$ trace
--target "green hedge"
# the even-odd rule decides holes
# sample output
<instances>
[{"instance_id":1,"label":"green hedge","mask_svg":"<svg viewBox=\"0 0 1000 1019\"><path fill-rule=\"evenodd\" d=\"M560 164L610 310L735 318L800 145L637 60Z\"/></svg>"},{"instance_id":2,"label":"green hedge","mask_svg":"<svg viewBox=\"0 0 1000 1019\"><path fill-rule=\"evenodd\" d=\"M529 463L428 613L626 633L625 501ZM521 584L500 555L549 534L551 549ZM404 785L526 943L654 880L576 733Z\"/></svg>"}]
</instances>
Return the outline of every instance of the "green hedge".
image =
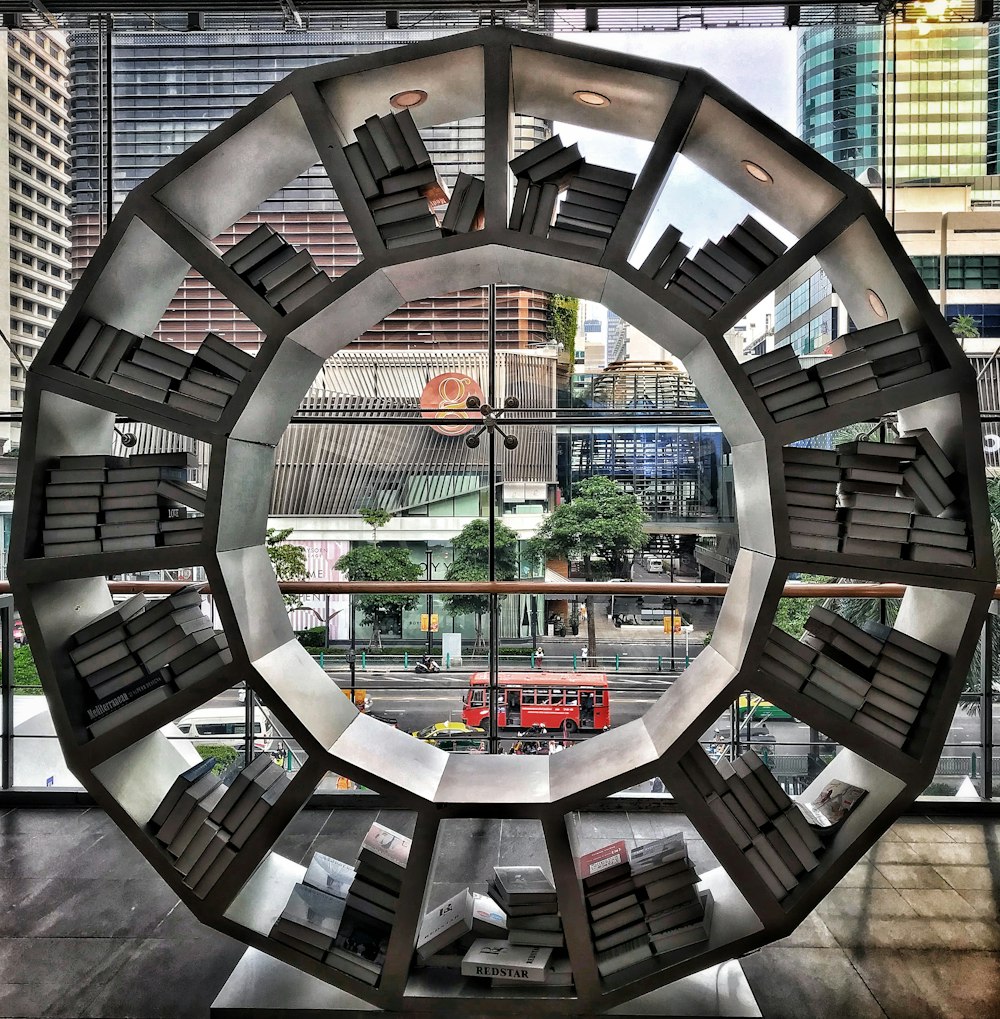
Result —
<instances>
[{"instance_id":1,"label":"green hedge","mask_svg":"<svg viewBox=\"0 0 1000 1019\"><path fill-rule=\"evenodd\" d=\"M13 648L14 680L14 689L22 694L37 695L42 695L39 677L30 647L26 645Z\"/></svg>"},{"instance_id":2,"label":"green hedge","mask_svg":"<svg viewBox=\"0 0 1000 1019\"><path fill-rule=\"evenodd\" d=\"M220 774L226 770L236 759L240 751L232 744L196 744L195 748L203 760L212 757L216 757L216 763L213 769L213 773Z\"/></svg>"}]
</instances>

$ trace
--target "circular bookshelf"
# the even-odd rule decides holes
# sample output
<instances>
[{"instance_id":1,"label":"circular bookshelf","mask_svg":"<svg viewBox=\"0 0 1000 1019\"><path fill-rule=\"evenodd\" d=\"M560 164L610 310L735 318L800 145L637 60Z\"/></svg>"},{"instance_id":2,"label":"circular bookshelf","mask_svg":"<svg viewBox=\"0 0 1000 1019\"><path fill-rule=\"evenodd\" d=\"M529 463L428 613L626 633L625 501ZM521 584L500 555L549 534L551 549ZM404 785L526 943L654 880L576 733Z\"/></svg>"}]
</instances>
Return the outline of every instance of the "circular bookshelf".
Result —
<instances>
[{"instance_id":1,"label":"circular bookshelf","mask_svg":"<svg viewBox=\"0 0 1000 1019\"><path fill-rule=\"evenodd\" d=\"M432 1011L461 999L485 1001L497 1012L522 1012L530 988L504 988L412 968L414 942L440 827L455 817L510 817L537 821L556 887L576 986L540 989L534 1007L557 1013L603 1010L788 934L930 782L995 584L974 376L968 363L869 192L702 71L500 30L487 30L298 70L154 174L128 197L29 372L9 570L68 765L202 921L382 1007ZM711 644L642 718L548 758L452 756L359 713L294 639L263 543L275 446L324 360L407 301L492 283L527 286L599 301L681 358L732 445L741 547ZM275 841L329 770L390 794L416 814L416 826L381 975L374 987L268 936L303 868L271 851ZM702 878L715 903L708 939L614 971L600 971L576 866L575 811L652 776L661 778L722 865ZM159 730L245 677L305 752L307 763L269 798L263 821L247 829L209 885L188 886L150 823L173 783L198 757ZM745 688L754 690L843 747L800 798L810 802L833 780L868 790L833 837L784 885L759 867L759 836L781 830L796 808L775 799L765 820L742 826L719 805L758 787L739 770L714 768L698 737ZM121 571L204 566L224 628L218 659L192 657L169 675L168 693L94 725L80 671L81 650L111 639L101 617L113 607L105 578ZM801 363L788 349L738 364L723 335L766 295L815 257L859 328L822 366ZM266 229L222 249L212 240L316 163L322 164L353 229L363 258L336 280ZM151 536L110 511L130 511L130 474L94 480L86 471L109 471L116 413L210 444L210 484L201 493L151 462L159 496L192 511ZM788 245L751 217L694 253L669 226L642 260L629 258L679 155L728 188L794 238ZM804 642L771 629L784 581L799 572L906 584L893 628L860 627L818 610ZM191 269L224 294L266 337L253 359L214 338L184 357L148 338ZM423 210L406 220L401 203L442 198L418 131L472 117L485 118L486 179L459 179L442 223ZM556 141L511 159L513 113L576 124L650 144L637 176L593 165ZM837 457L802 442L894 411L901 436L891 449L847 448ZM400 109L392 97L420 94L419 103Z\"/></svg>"}]
</instances>

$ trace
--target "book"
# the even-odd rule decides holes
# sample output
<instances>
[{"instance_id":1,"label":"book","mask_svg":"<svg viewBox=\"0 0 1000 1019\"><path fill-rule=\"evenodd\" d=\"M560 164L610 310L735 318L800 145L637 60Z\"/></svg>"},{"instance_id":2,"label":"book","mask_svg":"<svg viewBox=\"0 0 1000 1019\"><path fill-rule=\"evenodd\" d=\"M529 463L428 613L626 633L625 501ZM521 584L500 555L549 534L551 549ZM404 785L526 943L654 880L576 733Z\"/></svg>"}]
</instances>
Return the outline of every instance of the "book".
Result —
<instances>
[{"instance_id":1,"label":"book","mask_svg":"<svg viewBox=\"0 0 1000 1019\"><path fill-rule=\"evenodd\" d=\"M577 859L577 873L586 889L594 888L619 878L629 872L629 856L625 841L618 840L603 847L585 854Z\"/></svg>"},{"instance_id":2,"label":"book","mask_svg":"<svg viewBox=\"0 0 1000 1019\"><path fill-rule=\"evenodd\" d=\"M425 960L471 933L473 928L473 899L470 889L465 888L442 904L426 913L421 924L417 940L416 951L419 958Z\"/></svg>"},{"instance_id":3,"label":"book","mask_svg":"<svg viewBox=\"0 0 1000 1019\"><path fill-rule=\"evenodd\" d=\"M680 831L638 846L632 850L629 860L631 873L635 876L654 870L666 864L671 863L686 857L686 849L684 835Z\"/></svg>"},{"instance_id":4,"label":"book","mask_svg":"<svg viewBox=\"0 0 1000 1019\"><path fill-rule=\"evenodd\" d=\"M525 905L552 902L556 901L556 889L539 866L500 866L493 869L494 879L503 900L500 905Z\"/></svg>"},{"instance_id":5,"label":"book","mask_svg":"<svg viewBox=\"0 0 1000 1019\"><path fill-rule=\"evenodd\" d=\"M369 866L378 871L383 872L397 881L402 879L405 869L412 840L374 821L363 841L358 858L358 867Z\"/></svg>"},{"instance_id":6,"label":"book","mask_svg":"<svg viewBox=\"0 0 1000 1019\"><path fill-rule=\"evenodd\" d=\"M532 148L509 161L509 168L515 177L521 177L532 167L546 159L550 156L562 151L564 147L560 137L556 133Z\"/></svg>"},{"instance_id":7,"label":"book","mask_svg":"<svg viewBox=\"0 0 1000 1019\"><path fill-rule=\"evenodd\" d=\"M477 939L463 958L461 971L464 976L485 977L496 977L528 983L544 983L547 968L553 951L551 947L515 945L500 940Z\"/></svg>"},{"instance_id":8,"label":"book","mask_svg":"<svg viewBox=\"0 0 1000 1019\"><path fill-rule=\"evenodd\" d=\"M252 781L273 763L268 754L261 754L253 759L245 768L231 775L227 772L222 781L226 788L223 797L210 813L209 819L217 824L221 824L229 812L236 804L249 787Z\"/></svg>"},{"instance_id":9,"label":"book","mask_svg":"<svg viewBox=\"0 0 1000 1019\"><path fill-rule=\"evenodd\" d=\"M813 827L828 833L840 826L854 808L864 797L867 793L866 789L838 780L831 780L824 787L816 798L808 803L797 799L792 801L801 812L806 821Z\"/></svg>"},{"instance_id":10,"label":"book","mask_svg":"<svg viewBox=\"0 0 1000 1019\"><path fill-rule=\"evenodd\" d=\"M178 775L169 788L154 811L149 821L150 826L158 830L163 824L171 813L185 791L189 789L205 776L212 774L217 760L213 757L209 757L197 763Z\"/></svg>"},{"instance_id":11,"label":"book","mask_svg":"<svg viewBox=\"0 0 1000 1019\"><path fill-rule=\"evenodd\" d=\"M266 766L261 770L256 772L246 785L236 801L226 811L219 823L226 831L233 833L237 831L266 792L285 776L285 772L266 755L260 755L265 758ZM225 796L211 816L213 820L218 816L223 805L230 798Z\"/></svg>"},{"instance_id":12,"label":"book","mask_svg":"<svg viewBox=\"0 0 1000 1019\"><path fill-rule=\"evenodd\" d=\"M77 372L84 358L89 351L95 339L105 324L96 319L91 318L84 322L69 347L62 356L61 361L62 366L73 372Z\"/></svg>"},{"instance_id":13,"label":"book","mask_svg":"<svg viewBox=\"0 0 1000 1019\"><path fill-rule=\"evenodd\" d=\"M647 933L597 954L597 962L599 974L605 978L623 970L638 964L651 957L653 952Z\"/></svg>"},{"instance_id":14,"label":"book","mask_svg":"<svg viewBox=\"0 0 1000 1019\"><path fill-rule=\"evenodd\" d=\"M253 805L239 826L231 833L230 842L231 846L236 849L241 848L257 829L268 813L277 803L291 782L289 774L282 771L278 777Z\"/></svg>"},{"instance_id":15,"label":"book","mask_svg":"<svg viewBox=\"0 0 1000 1019\"><path fill-rule=\"evenodd\" d=\"M170 844L176 837L196 805L220 783L219 777L213 773L212 769L204 770L194 781L186 781L173 801L173 805L155 833L157 839L165 845ZM190 769L185 775L192 773L194 769ZM159 816L159 808L154 816ZM173 786L170 794L173 799Z\"/></svg>"},{"instance_id":16,"label":"book","mask_svg":"<svg viewBox=\"0 0 1000 1019\"><path fill-rule=\"evenodd\" d=\"M353 867L334 858L315 851L303 878L305 884L326 894L345 899L356 875Z\"/></svg>"},{"instance_id":17,"label":"book","mask_svg":"<svg viewBox=\"0 0 1000 1019\"><path fill-rule=\"evenodd\" d=\"M336 939L328 961L337 966L336 957L351 963L377 977L380 973L387 952L390 930L388 926L361 914L348 907L344 912Z\"/></svg>"},{"instance_id":18,"label":"book","mask_svg":"<svg viewBox=\"0 0 1000 1019\"><path fill-rule=\"evenodd\" d=\"M324 948L331 948L338 933L345 909L344 899L328 895L308 885L296 884L293 888L285 907L275 924L295 936Z\"/></svg>"},{"instance_id":19,"label":"book","mask_svg":"<svg viewBox=\"0 0 1000 1019\"><path fill-rule=\"evenodd\" d=\"M686 924L658 934L651 934L650 939L651 945L656 954L665 954L709 939L712 924L714 901L711 891L707 889L699 894L699 906L703 916Z\"/></svg>"}]
</instances>

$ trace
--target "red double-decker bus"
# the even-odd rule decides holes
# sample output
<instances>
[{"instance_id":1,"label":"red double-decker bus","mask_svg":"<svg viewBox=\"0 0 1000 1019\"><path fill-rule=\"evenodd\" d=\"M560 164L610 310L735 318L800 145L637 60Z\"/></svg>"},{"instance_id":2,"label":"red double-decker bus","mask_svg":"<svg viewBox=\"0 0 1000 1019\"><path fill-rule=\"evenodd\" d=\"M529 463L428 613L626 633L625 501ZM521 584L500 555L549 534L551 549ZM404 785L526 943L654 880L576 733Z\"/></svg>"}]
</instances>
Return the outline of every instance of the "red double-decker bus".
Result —
<instances>
[{"instance_id":1,"label":"red double-decker bus","mask_svg":"<svg viewBox=\"0 0 1000 1019\"><path fill-rule=\"evenodd\" d=\"M602 673L529 672L501 672L498 677L497 724L500 729L522 729L534 724L541 724L547 729L574 732L580 730L602 730L610 725L610 709L607 676ZM471 726L487 726L489 713L489 673L477 672L470 676L470 686L463 699L462 721Z\"/></svg>"}]
</instances>

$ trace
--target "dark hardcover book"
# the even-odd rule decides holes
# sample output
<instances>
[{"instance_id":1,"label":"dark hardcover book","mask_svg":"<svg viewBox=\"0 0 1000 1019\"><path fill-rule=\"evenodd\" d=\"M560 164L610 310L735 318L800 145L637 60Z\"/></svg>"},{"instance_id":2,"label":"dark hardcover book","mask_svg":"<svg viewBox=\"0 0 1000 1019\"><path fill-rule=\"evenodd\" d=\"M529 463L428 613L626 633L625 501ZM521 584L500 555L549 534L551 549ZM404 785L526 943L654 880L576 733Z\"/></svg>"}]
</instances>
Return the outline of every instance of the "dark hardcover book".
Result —
<instances>
[{"instance_id":1,"label":"dark hardcover book","mask_svg":"<svg viewBox=\"0 0 1000 1019\"><path fill-rule=\"evenodd\" d=\"M450 233L456 232L458 223L461 205L464 200L473 177L461 170L452 191L451 199L441 225L443 230ZM376 223L379 222L376 216Z\"/></svg>"},{"instance_id":2,"label":"dark hardcover book","mask_svg":"<svg viewBox=\"0 0 1000 1019\"><path fill-rule=\"evenodd\" d=\"M365 161L376 181L381 182L389 176L389 172L378 146L370 131L367 124L357 126L354 130L356 141L362 152Z\"/></svg>"},{"instance_id":3,"label":"dark hardcover book","mask_svg":"<svg viewBox=\"0 0 1000 1019\"><path fill-rule=\"evenodd\" d=\"M823 409L827 406L825 399L821 396L786 408L776 410L772 410L772 417L777 422L787 420Z\"/></svg>"},{"instance_id":4,"label":"dark hardcover book","mask_svg":"<svg viewBox=\"0 0 1000 1019\"><path fill-rule=\"evenodd\" d=\"M639 268L640 272L647 276L653 276L668 258L681 239L681 232L674 226L668 226L663 232L646 257Z\"/></svg>"},{"instance_id":5,"label":"dark hardcover book","mask_svg":"<svg viewBox=\"0 0 1000 1019\"><path fill-rule=\"evenodd\" d=\"M671 281L687 255L689 250L688 245L681 243L677 243L652 276L653 283L657 286L665 287Z\"/></svg>"},{"instance_id":6,"label":"dark hardcover book","mask_svg":"<svg viewBox=\"0 0 1000 1019\"><path fill-rule=\"evenodd\" d=\"M120 330L113 340L111 344L92 376L98 381L108 383L123 359L138 339L135 335L124 330Z\"/></svg>"},{"instance_id":7,"label":"dark hardcover book","mask_svg":"<svg viewBox=\"0 0 1000 1019\"><path fill-rule=\"evenodd\" d=\"M414 168L419 169L431 166L431 158L420 135L410 110L404 110L395 114L394 119L407 145Z\"/></svg>"},{"instance_id":8,"label":"dark hardcover book","mask_svg":"<svg viewBox=\"0 0 1000 1019\"><path fill-rule=\"evenodd\" d=\"M356 141L344 147L344 151L353 174L365 199L371 199L379 194L379 186L366 161L361 147Z\"/></svg>"},{"instance_id":9,"label":"dark hardcover book","mask_svg":"<svg viewBox=\"0 0 1000 1019\"><path fill-rule=\"evenodd\" d=\"M186 379L178 383L177 392L182 395L217 407L221 409L225 407L228 402L228 396L216 389L204 386Z\"/></svg>"},{"instance_id":10,"label":"dark hardcover book","mask_svg":"<svg viewBox=\"0 0 1000 1019\"><path fill-rule=\"evenodd\" d=\"M290 784L291 779L287 773L281 772L278 778L264 792L252 806L241 823L230 836L230 845L236 849L242 848L264 820L267 815L275 806Z\"/></svg>"},{"instance_id":11,"label":"dark hardcover book","mask_svg":"<svg viewBox=\"0 0 1000 1019\"><path fill-rule=\"evenodd\" d=\"M631 193L631 187L624 187L599 181L589 177L581 176L579 172L569 182L569 189L575 193L592 197L598 197L615 203L623 209Z\"/></svg>"},{"instance_id":12,"label":"dark hardcover book","mask_svg":"<svg viewBox=\"0 0 1000 1019\"><path fill-rule=\"evenodd\" d=\"M442 236L440 229L436 226L417 234L394 238L386 238L386 248L393 249L419 243L427 243L440 240Z\"/></svg>"},{"instance_id":13,"label":"dark hardcover book","mask_svg":"<svg viewBox=\"0 0 1000 1019\"><path fill-rule=\"evenodd\" d=\"M103 612L78 630L74 632L71 638L71 643L77 647L82 646L105 633L121 626L127 621L143 611L147 604L145 596L141 594L137 594L122 602L117 603Z\"/></svg>"},{"instance_id":14,"label":"dark hardcover book","mask_svg":"<svg viewBox=\"0 0 1000 1019\"><path fill-rule=\"evenodd\" d=\"M572 201L567 195L560 206L560 214L595 226L613 229L617 224L620 218L620 211L609 212L586 204L579 204Z\"/></svg>"},{"instance_id":15,"label":"dark hardcover book","mask_svg":"<svg viewBox=\"0 0 1000 1019\"><path fill-rule=\"evenodd\" d=\"M374 210L373 215L375 223L379 227L421 218L428 215L429 211L426 199L419 195L417 198L402 202L383 208Z\"/></svg>"},{"instance_id":16,"label":"dark hardcover book","mask_svg":"<svg viewBox=\"0 0 1000 1019\"><path fill-rule=\"evenodd\" d=\"M303 285L319 274L314 265L310 264L301 268L290 277L265 294L265 298L272 307L277 307L284 299Z\"/></svg>"},{"instance_id":17,"label":"dark hardcover book","mask_svg":"<svg viewBox=\"0 0 1000 1019\"><path fill-rule=\"evenodd\" d=\"M118 380L125 378L132 382L139 382L165 395L175 380L169 375L163 372L143 367L132 360L124 360L109 380L110 384L125 388ZM162 402L162 396L157 402Z\"/></svg>"},{"instance_id":18,"label":"dark hardcover book","mask_svg":"<svg viewBox=\"0 0 1000 1019\"><path fill-rule=\"evenodd\" d=\"M709 307L714 312L720 310L725 306L726 300L705 287L686 272L682 263L671 285L672 288L680 288L684 293L685 297L692 296L701 303Z\"/></svg>"},{"instance_id":19,"label":"dark hardcover book","mask_svg":"<svg viewBox=\"0 0 1000 1019\"><path fill-rule=\"evenodd\" d=\"M221 254L222 260L228 265L232 266L234 262L248 254L256 247L275 234L272 228L266 224L261 224L248 235Z\"/></svg>"},{"instance_id":20,"label":"dark hardcover book","mask_svg":"<svg viewBox=\"0 0 1000 1019\"><path fill-rule=\"evenodd\" d=\"M770 369L777 366L783 366L795 362L792 370L796 370L800 367L794 350L789 343L775 348L744 363L744 367L751 380L755 381L757 375L766 369Z\"/></svg>"},{"instance_id":21,"label":"dark hardcover book","mask_svg":"<svg viewBox=\"0 0 1000 1019\"><path fill-rule=\"evenodd\" d=\"M387 133L385 125L379 116L373 115L365 119L365 125L374 144L389 175L404 171L404 167L399 153L395 148Z\"/></svg>"},{"instance_id":22,"label":"dark hardcover book","mask_svg":"<svg viewBox=\"0 0 1000 1019\"><path fill-rule=\"evenodd\" d=\"M242 258L233 263L231 267L235 273L242 276L283 250L289 244L280 236L275 234Z\"/></svg>"},{"instance_id":23,"label":"dark hardcover book","mask_svg":"<svg viewBox=\"0 0 1000 1019\"><path fill-rule=\"evenodd\" d=\"M530 167L526 172L528 177L533 184L553 183L559 185L566 183L571 177L574 170L584 161L578 147L575 143L567 147Z\"/></svg>"},{"instance_id":24,"label":"dark hardcover book","mask_svg":"<svg viewBox=\"0 0 1000 1019\"><path fill-rule=\"evenodd\" d=\"M756 277L770 264L770 260L756 257L753 253L742 247L729 236L721 237L717 245L720 251L728 256L733 260L742 264Z\"/></svg>"},{"instance_id":25,"label":"dark hardcover book","mask_svg":"<svg viewBox=\"0 0 1000 1019\"><path fill-rule=\"evenodd\" d=\"M102 509L100 497L78 498L55 498L47 495L45 507L46 513L50 516L54 516L84 513L99 514Z\"/></svg>"},{"instance_id":26,"label":"dark hardcover book","mask_svg":"<svg viewBox=\"0 0 1000 1019\"><path fill-rule=\"evenodd\" d=\"M411 190L416 189L425 197L428 202L429 207L433 208L445 204L449 201L449 193L445 185L437 178L434 166L429 166L388 178L381 182L383 194L387 196Z\"/></svg>"},{"instance_id":27,"label":"dark hardcover book","mask_svg":"<svg viewBox=\"0 0 1000 1019\"><path fill-rule=\"evenodd\" d=\"M229 343L216 333L208 332L194 356L196 360L204 361L210 366L239 382L255 363L254 357L233 344Z\"/></svg>"},{"instance_id":28,"label":"dark hardcover book","mask_svg":"<svg viewBox=\"0 0 1000 1019\"><path fill-rule=\"evenodd\" d=\"M271 273L278 270L303 253L302 251L289 244L281 248L274 254L249 270L244 274L247 282L256 287L260 285L263 279Z\"/></svg>"},{"instance_id":29,"label":"dark hardcover book","mask_svg":"<svg viewBox=\"0 0 1000 1019\"><path fill-rule=\"evenodd\" d=\"M417 168L417 162L402 132L400 124L396 117L390 113L379 118L379 124L399 164L402 171L409 171Z\"/></svg>"},{"instance_id":30,"label":"dark hardcover book","mask_svg":"<svg viewBox=\"0 0 1000 1019\"><path fill-rule=\"evenodd\" d=\"M95 319L89 319L82 326L73 341L62 356L60 363L70 371L77 372L81 364L104 325L105 324Z\"/></svg>"},{"instance_id":31,"label":"dark hardcover book","mask_svg":"<svg viewBox=\"0 0 1000 1019\"><path fill-rule=\"evenodd\" d=\"M727 239L764 267L770 265L776 257L768 247L760 242L754 234L741 224L734 227Z\"/></svg>"},{"instance_id":32,"label":"dark hardcover book","mask_svg":"<svg viewBox=\"0 0 1000 1019\"><path fill-rule=\"evenodd\" d=\"M531 186L528 178L520 178L517 182L513 198L509 223L509 228L513 230L519 230L522 226L526 203Z\"/></svg>"},{"instance_id":33,"label":"dark hardcover book","mask_svg":"<svg viewBox=\"0 0 1000 1019\"><path fill-rule=\"evenodd\" d=\"M104 325L97 334L83 358L78 369L79 373L89 377L94 377L97 371L118 337L120 330L110 325Z\"/></svg>"},{"instance_id":34,"label":"dark hardcover book","mask_svg":"<svg viewBox=\"0 0 1000 1019\"><path fill-rule=\"evenodd\" d=\"M564 201L578 207L582 210L599 211L605 214L613 214L616 224L626 205L626 198L608 198L582 190L574 186L577 178L573 179L564 197Z\"/></svg>"},{"instance_id":35,"label":"dark hardcover book","mask_svg":"<svg viewBox=\"0 0 1000 1019\"><path fill-rule=\"evenodd\" d=\"M456 231L461 234L476 229L481 229L484 223L484 207L485 183L482 179L473 177L462 201Z\"/></svg>"},{"instance_id":36,"label":"dark hardcover book","mask_svg":"<svg viewBox=\"0 0 1000 1019\"><path fill-rule=\"evenodd\" d=\"M286 314L290 313L300 306L327 289L330 284L330 278L319 269L313 277L302 284L280 302L279 307L282 312Z\"/></svg>"},{"instance_id":37,"label":"dark hardcover book","mask_svg":"<svg viewBox=\"0 0 1000 1019\"><path fill-rule=\"evenodd\" d=\"M520 177L532 167L553 155L562 151L564 147L558 134L554 135L529 150L516 157L509 162L510 169L515 177Z\"/></svg>"},{"instance_id":38,"label":"dark hardcover book","mask_svg":"<svg viewBox=\"0 0 1000 1019\"><path fill-rule=\"evenodd\" d=\"M556 225L550 228L548 235L548 239L574 244L578 244L594 250L603 251L606 246L607 238L602 236L588 234L562 227L557 216Z\"/></svg>"},{"instance_id":39,"label":"dark hardcover book","mask_svg":"<svg viewBox=\"0 0 1000 1019\"><path fill-rule=\"evenodd\" d=\"M238 383L234 380L216 373L203 370L199 368L191 368L183 381L192 383L207 388L212 389L226 396L232 396L238 388Z\"/></svg>"},{"instance_id":40,"label":"dark hardcover book","mask_svg":"<svg viewBox=\"0 0 1000 1019\"><path fill-rule=\"evenodd\" d=\"M908 368L883 374L876 369L878 385L880 389L885 389L921 378L931 374L934 367L928 363L921 363Z\"/></svg>"},{"instance_id":41,"label":"dark hardcover book","mask_svg":"<svg viewBox=\"0 0 1000 1019\"><path fill-rule=\"evenodd\" d=\"M743 289L744 283L742 279L733 273L727 268L707 254L704 248L694 254L691 260L696 267L708 277L724 285L730 294L734 294Z\"/></svg>"},{"instance_id":42,"label":"dark hardcover book","mask_svg":"<svg viewBox=\"0 0 1000 1019\"><path fill-rule=\"evenodd\" d=\"M157 483L157 496L178 503L203 514L206 506L206 494L204 490L189 483L163 480Z\"/></svg>"},{"instance_id":43,"label":"dark hardcover book","mask_svg":"<svg viewBox=\"0 0 1000 1019\"><path fill-rule=\"evenodd\" d=\"M692 279L723 303L730 301L735 292L733 288L710 273L694 259L688 258L680 265L679 274Z\"/></svg>"},{"instance_id":44,"label":"dark hardcover book","mask_svg":"<svg viewBox=\"0 0 1000 1019\"><path fill-rule=\"evenodd\" d=\"M185 350L152 337L144 336L139 339L136 349L186 368L190 367L193 355Z\"/></svg>"},{"instance_id":45,"label":"dark hardcover book","mask_svg":"<svg viewBox=\"0 0 1000 1019\"><path fill-rule=\"evenodd\" d=\"M865 383L866 392L873 392L878 391L879 387L873 371L871 365L862 365L862 366L832 375L823 377L820 379L824 392L833 393L847 389L854 389ZM860 391L858 395L866 395Z\"/></svg>"},{"instance_id":46,"label":"dark hardcover book","mask_svg":"<svg viewBox=\"0 0 1000 1019\"><path fill-rule=\"evenodd\" d=\"M822 392L819 382L813 381L808 381L783 391L763 398L764 405L773 412L796 406L821 396Z\"/></svg>"},{"instance_id":47,"label":"dark hardcover book","mask_svg":"<svg viewBox=\"0 0 1000 1019\"><path fill-rule=\"evenodd\" d=\"M597 165L591 163L583 162L578 170L576 179L582 181L586 180L603 184L627 191L631 191L635 184L636 175L630 172Z\"/></svg>"},{"instance_id":48,"label":"dark hardcover book","mask_svg":"<svg viewBox=\"0 0 1000 1019\"><path fill-rule=\"evenodd\" d=\"M546 237L552 223L552 219L558 194L558 187L551 183L545 183L541 187L537 204L530 229L531 233L535 236Z\"/></svg>"},{"instance_id":49,"label":"dark hardcover book","mask_svg":"<svg viewBox=\"0 0 1000 1019\"><path fill-rule=\"evenodd\" d=\"M761 244L769 250L773 258L777 258L785 252L787 246L749 215L739 224Z\"/></svg>"},{"instance_id":50,"label":"dark hardcover book","mask_svg":"<svg viewBox=\"0 0 1000 1019\"><path fill-rule=\"evenodd\" d=\"M171 380L170 384L183 378L187 370L184 366L137 348L132 351L129 361L124 362L118 367L126 370L113 373L110 384L125 391L151 399L155 402L163 402L163 386L158 382L153 384L134 377L137 373L129 370L129 366L134 365Z\"/></svg>"},{"instance_id":51,"label":"dark hardcover book","mask_svg":"<svg viewBox=\"0 0 1000 1019\"><path fill-rule=\"evenodd\" d=\"M709 258L718 265L727 270L744 285L752 281L759 273L759 267L756 262L743 258L735 257L731 250L726 250L720 245L706 240L701 249L704 256Z\"/></svg>"},{"instance_id":52,"label":"dark hardcover book","mask_svg":"<svg viewBox=\"0 0 1000 1019\"><path fill-rule=\"evenodd\" d=\"M178 775L155 810L149 822L152 827L159 829L175 807L183 793L206 775L211 775L217 761L213 756L199 762Z\"/></svg>"}]
</instances>

